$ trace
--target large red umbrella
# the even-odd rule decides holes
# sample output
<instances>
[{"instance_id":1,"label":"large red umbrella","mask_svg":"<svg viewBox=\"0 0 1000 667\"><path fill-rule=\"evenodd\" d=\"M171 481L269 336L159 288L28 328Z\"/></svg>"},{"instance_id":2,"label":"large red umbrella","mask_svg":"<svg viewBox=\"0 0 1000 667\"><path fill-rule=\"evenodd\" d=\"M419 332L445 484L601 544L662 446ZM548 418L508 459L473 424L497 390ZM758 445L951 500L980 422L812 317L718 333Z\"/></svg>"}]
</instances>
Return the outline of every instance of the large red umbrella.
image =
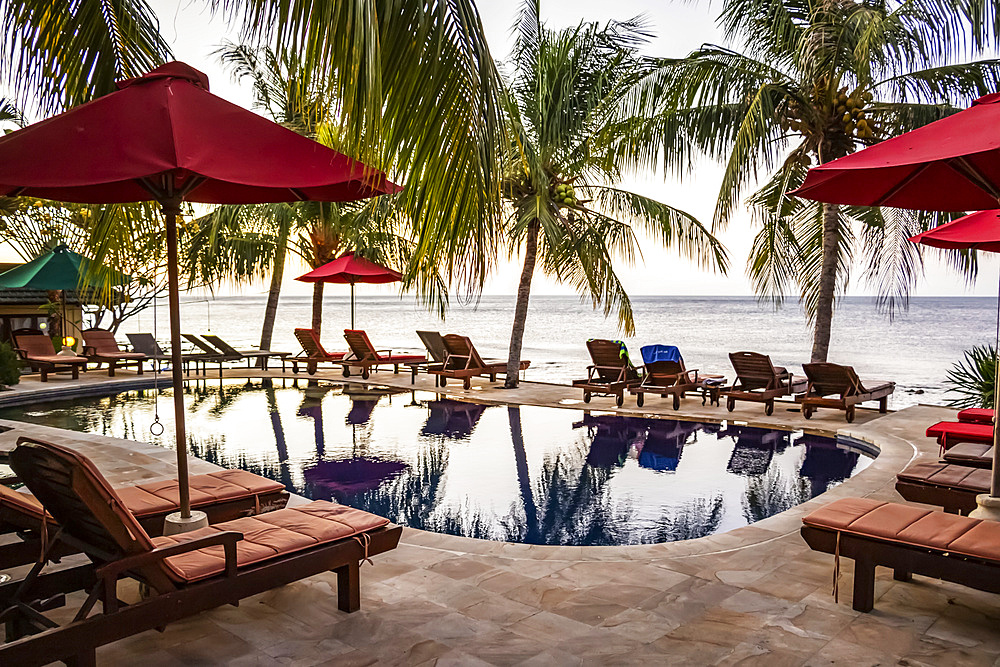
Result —
<instances>
[{"instance_id":1,"label":"large red umbrella","mask_svg":"<svg viewBox=\"0 0 1000 667\"><path fill-rule=\"evenodd\" d=\"M999 93L981 97L968 109L858 152L810 169L802 186L792 193L805 198L832 203L941 211L965 211L996 208L1000 196L1000 98Z\"/></svg>"},{"instance_id":2,"label":"large red umbrella","mask_svg":"<svg viewBox=\"0 0 1000 667\"><path fill-rule=\"evenodd\" d=\"M355 283L382 284L401 281L403 276L398 272L356 255L352 252L349 252L295 279L299 281L314 283L319 282L327 283L350 284L351 288L351 329L355 329Z\"/></svg>"},{"instance_id":3,"label":"large red umbrella","mask_svg":"<svg viewBox=\"0 0 1000 667\"><path fill-rule=\"evenodd\" d=\"M190 519L181 362L176 220L182 201L222 204L257 203L307 200L344 202L399 190L380 172L211 94L206 75L183 63L172 61L142 76L118 83L120 90L0 138L0 195L22 195L64 201L98 204L144 201L161 203L166 223L171 346L181 519Z\"/></svg>"},{"instance_id":4,"label":"large red umbrella","mask_svg":"<svg viewBox=\"0 0 1000 667\"><path fill-rule=\"evenodd\" d=\"M996 208L1000 198L1000 92L979 98L968 109L858 152L811 169L802 186L791 193L808 199L839 204L881 206L923 210L958 211ZM946 224L911 239L916 242L950 248L975 248L997 251L991 245L999 236L990 221L997 211L983 211ZM995 428L993 472L990 496L1000 498L1000 431ZM1000 386L1000 363L997 363L998 382ZM994 407L1000 412L1000 401Z\"/></svg>"}]
</instances>

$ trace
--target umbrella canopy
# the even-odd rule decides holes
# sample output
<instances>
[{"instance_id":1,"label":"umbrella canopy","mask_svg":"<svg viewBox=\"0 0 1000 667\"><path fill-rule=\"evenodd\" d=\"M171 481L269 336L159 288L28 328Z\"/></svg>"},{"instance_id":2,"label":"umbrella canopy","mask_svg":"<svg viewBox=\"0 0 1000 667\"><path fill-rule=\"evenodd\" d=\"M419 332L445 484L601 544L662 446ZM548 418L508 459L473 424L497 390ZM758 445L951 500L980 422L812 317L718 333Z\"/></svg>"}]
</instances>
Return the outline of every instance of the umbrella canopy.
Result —
<instances>
[{"instance_id":1,"label":"umbrella canopy","mask_svg":"<svg viewBox=\"0 0 1000 667\"><path fill-rule=\"evenodd\" d=\"M174 531L192 526L188 478L181 355L176 217L183 201L225 204L261 203L304 200L348 201L400 190L382 173L211 94L206 75L183 63L172 61L142 76L119 83L120 90L0 138L0 195L22 195L83 203L160 202L165 215L173 388L181 521L168 521Z\"/></svg>"},{"instance_id":2,"label":"umbrella canopy","mask_svg":"<svg viewBox=\"0 0 1000 667\"><path fill-rule=\"evenodd\" d=\"M99 285L87 280L88 274L92 269L92 261L85 257L68 249L65 244L59 244L49 251L30 261L0 274L0 289L76 290L82 288L98 289ZM102 267L100 271L107 273L110 282L117 285L124 285L132 280L129 276L109 268Z\"/></svg>"},{"instance_id":3,"label":"umbrella canopy","mask_svg":"<svg viewBox=\"0 0 1000 667\"><path fill-rule=\"evenodd\" d=\"M382 284L401 281L403 274L356 255L352 252L348 252L336 259L296 278L299 281L313 283L334 283L351 285L351 328L355 328L355 302L354 287L356 283Z\"/></svg>"},{"instance_id":4,"label":"umbrella canopy","mask_svg":"<svg viewBox=\"0 0 1000 667\"><path fill-rule=\"evenodd\" d=\"M997 208L1000 192L1000 93L981 97L968 109L855 153L811 169L803 185L792 193L803 198L832 203L941 211L963 211Z\"/></svg>"},{"instance_id":5,"label":"umbrella canopy","mask_svg":"<svg viewBox=\"0 0 1000 667\"><path fill-rule=\"evenodd\" d=\"M911 237L909 241L943 249L969 249L1000 252L1000 210L994 209L971 214Z\"/></svg>"}]
</instances>

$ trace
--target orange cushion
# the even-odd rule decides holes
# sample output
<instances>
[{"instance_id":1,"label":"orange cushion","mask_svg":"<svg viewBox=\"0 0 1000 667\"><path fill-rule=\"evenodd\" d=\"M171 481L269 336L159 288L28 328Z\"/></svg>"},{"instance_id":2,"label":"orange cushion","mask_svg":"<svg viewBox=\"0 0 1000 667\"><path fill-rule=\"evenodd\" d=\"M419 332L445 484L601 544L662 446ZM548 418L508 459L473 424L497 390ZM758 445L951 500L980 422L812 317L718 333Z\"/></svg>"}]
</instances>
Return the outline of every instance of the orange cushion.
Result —
<instances>
[{"instance_id":1,"label":"orange cushion","mask_svg":"<svg viewBox=\"0 0 1000 667\"><path fill-rule=\"evenodd\" d=\"M243 533L244 539L237 543L237 566L243 567L270 559L285 556L311 547L344 539L389 524L387 519L359 510L325 501L315 501L308 504L218 524L185 534L153 538L154 546L159 547L175 544L225 531L237 531ZM222 573L225 568L224 547L216 546L165 559L169 575L179 581L188 583L200 580Z\"/></svg>"},{"instance_id":2,"label":"orange cushion","mask_svg":"<svg viewBox=\"0 0 1000 667\"><path fill-rule=\"evenodd\" d=\"M954 488L985 493L989 490L991 479L991 470L938 462L923 462L912 464L896 475L899 480L907 482Z\"/></svg>"}]
</instances>

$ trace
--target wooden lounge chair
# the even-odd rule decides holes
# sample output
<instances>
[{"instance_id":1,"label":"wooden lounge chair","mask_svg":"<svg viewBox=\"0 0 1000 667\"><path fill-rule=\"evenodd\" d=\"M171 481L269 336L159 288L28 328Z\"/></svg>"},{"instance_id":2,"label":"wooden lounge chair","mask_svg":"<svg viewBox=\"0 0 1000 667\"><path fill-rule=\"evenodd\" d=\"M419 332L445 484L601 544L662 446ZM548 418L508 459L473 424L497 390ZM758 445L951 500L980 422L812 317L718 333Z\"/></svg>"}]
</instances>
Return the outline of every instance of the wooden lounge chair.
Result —
<instances>
[{"instance_id":1,"label":"wooden lounge chair","mask_svg":"<svg viewBox=\"0 0 1000 667\"><path fill-rule=\"evenodd\" d=\"M425 363L427 360L426 356L417 354L393 354L390 349L376 350L364 330L358 330L344 329L344 335L352 355L341 361L344 377L350 377L351 367L360 368L361 377L367 380L373 368L376 372L379 366L393 366L394 373L398 373L400 364L411 363Z\"/></svg>"},{"instance_id":2,"label":"wooden lounge chair","mask_svg":"<svg viewBox=\"0 0 1000 667\"><path fill-rule=\"evenodd\" d=\"M803 364L803 369L808 379L806 393L794 399L802 405L802 414L806 419L810 418L819 407L826 407L844 410L846 420L849 424L854 421L856 404L879 399L879 413L887 413L888 398L894 391L895 383L884 381L862 381L851 366L824 362Z\"/></svg>"},{"instance_id":3,"label":"wooden lounge chair","mask_svg":"<svg viewBox=\"0 0 1000 667\"><path fill-rule=\"evenodd\" d=\"M406 364L410 369L411 373L411 384L414 384L418 372L422 369L428 372L433 368L438 369L443 368L448 353L444 343L443 337L440 332L422 331L416 331L428 354L428 360L422 363L418 362ZM437 386L439 381L439 377L435 375L435 386Z\"/></svg>"},{"instance_id":4,"label":"wooden lounge chair","mask_svg":"<svg viewBox=\"0 0 1000 667\"><path fill-rule=\"evenodd\" d=\"M325 350L316 331L310 328L296 328L293 333L303 349L301 353L288 359L292 365L294 373L298 373L298 363L305 363L308 374L315 374L319 363L340 363L347 354L342 352L330 353Z\"/></svg>"},{"instance_id":5,"label":"wooden lounge chair","mask_svg":"<svg viewBox=\"0 0 1000 667\"><path fill-rule=\"evenodd\" d=\"M234 469L193 476L189 480L192 508L204 511L210 523L218 523L284 508L290 496L281 483L242 470ZM0 485L0 533L16 533L22 537L21 541L0 545L0 569L33 562L38 556L42 542L40 532L43 521L53 535L57 527L53 519L45 513L41 503L31 495ZM131 512L150 536L162 536L165 516L179 510L179 498L176 480L163 480L115 489L126 509Z\"/></svg>"},{"instance_id":6,"label":"wooden lounge chair","mask_svg":"<svg viewBox=\"0 0 1000 667\"><path fill-rule=\"evenodd\" d=\"M977 507L976 495L990 492L991 470L937 462L919 462L912 464L897 474L896 490L905 500L942 507L945 512L966 515Z\"/></svg>"},{"instance_id":7,"label":"wooden lounge chair","mask_svg":"<svg viewBox=\"0 0 1000 667\"><path fill-rule=\"evenodd\" d=\"M959 443L973 443L992 444L994 440L994 427L992 423L959 422L943 421L930 426L926 431L926 436L935 438L944 452Z\"/></svg>"},{"instance_id":8,"label":"wooden lounge chair","mask_svg":"<svg viewBox=\"0 0 1000 667\"><path fill-rule=\"evenodd\" d=\"M649 393L658 394L662 397L672 396L672 406L674 410L679 409L681 400L687 392L699 391L701 387L697 369L686 369L682 357L674 348L676 359L654 359L658 351L650 348L662 348L673 347L656 345L640 348L643 356L645 372L641 382L638 386L629 387L629 392L636 395L637 406L642 407L644 403L644 394Z\"/></svg>"},{"instance_id":9,"label":"wooden lounge chair","mask_svg":"<svg viewBox=\"0 0 1000 667\"><path fill-rule=\"evenodd\" d=\"M499 374L505 374L507 369L507 363L503 361L490 362L481 357L468 337L453 334L449 334L442 337L448 354L443 367L439 369L432 369L427 372L438 376L439 386L445 386L448 378L463 380L463 388L467 390L471 389L471 378L479 376L488 377L493 383ZM519 370L523 371L530 366L530 360L521 360Z\"/></svg>"},{"instance_id":10,"label":"wooden lounge chair","mask_svg":"<svg viewBox=\"0 0 1000 667\"><path fill-rule=\"evenodd\" d=\"M60 626L37 610L59 573L36 569L18 585L19 592L2 613L8 632L8 642L0 646L0 665L42 664L57 660L95 665L97 647L143 631L162 627L174 621L327 571L337 572L338 608L349 613L360 608L359 566L363 560L396 547L402 530L381 517L323 500L256 516L247 517L170 537L150 538L108 483L86 458L59 446L24 441L11 454L11 466L61 527L60 539L79 547L94 563L87 598L73 619ZM137 579L148 587L149 595L127 606L118 599L117 582L123 578ZM100 612L93 611L99 601Z\"/></svg>"},{"instance_id":11,"label":"wooden lounge chair","mask_svg":"<svg viewBox=\"0 0 1000 667\"><path fill-rule=\"evenodd\" d=\"M727 398L727 410L731 412L735 409L735 401L740 400L764 403L766 416L773 413L775 399L804 391L806 387L806 380L794 376L784 368L773 366L769 356L753 352L742 351L729 354L737 378L731 388L721 390L721 395Z\"/></svg>"},{"instance_id":12,"label":"wooden lounge chair","mask_svg":"<svg viewBox=\"0 0 1000 667\"><path fill-rule=\"evenodd\" d=\"M994 410L989 408L966 408L958 412L957 416L958 422L976 423L993 424L995 416Z\"/></svg>"},{"instance_id":13,"label":"wooden lounge chair","mask_svg":"<svg viewBox=\"0 0 1000 667\"><path fill-rule=\"evenodd\" d=\"M239 360L246 359L250 368L254 360L259 360L262 370L267 370L268 360L271 358L278 358L282 364L282 371L284 371L284 359L292 354L289 352L277 352L269 350L237 350L219 336L211 334L203 334L202 339L212 346L228 360Z\"/></svg>"},{"instance_id":14,"label":"wooden lounge chair","mask_svg":"<svg viewBox=\"0 0 1000 667\"><path fill-rule=\"evenodd\" d=\"M942 455L943 462L980 468L992 468L994 455L994 450L992 444L978 443L962 443L951 447Z\"/></svg>"},{"instance_id":15,"label":"wooden lounge chair","mask_svg":"<svg viewBox=\"0 0 1000 667\"><path fill-rule=\"evenodd\" d=\"M109 331L100 329L89 329L82 332L84 341L83 356L87 357L90 362L108 364L108 377L114 377L117 366L125 367L130 364L134 364L139 375L143 374L143 365L146 360L146 355L139 352L128 352L121 349L113 333Z\"/></svg>"},{"instance_id":16,"label":"wooden lounge chair","mask_svg":"<svg viewBox=\"0 0 1000 667\"><path fill-rule=\"evenodd\" d=\"M135 351L143 353L148 359L160 365L171 362L173 358L160 347L152 333L130 333L126 335ZM219 363L221 376L221 361L217 352L210 355L203 353L188 353L181 354L181 363L186 371L192 363L197 373L199 362L202 366L202 373L207 375L207 362Z\"/></svg>"},{"instance_id":17,"label":"wooden lounge chair","mask_svg":"<svg viewBox=\"0 0 1000 667\"><path fill-rule=\"evenodd\" d=\"M15 332L13 335L16 351L24 362L33 370L38 371L42 382L47 382L49 373L64 371L70 371L73 379L78 379L81 367L85 370L88 362L86 357L78 356L58 355L54 349L51 337L39 332Z\"/></svg>"},{"instance_id":18,"label":"wooden lounge chair","mask_svg":"<svg viewBox=\"0 0 1000 667\"><path fill-rule=\"evenodd\" d=\"M976 519L867 498L843 498L826 505L803 518L802 536L813 550L834 554L841 558L854 558L853 609L866 613L874 607L875 571L877 566L893 568L896 581L910 581L913 574L928 576L989 592L1000 593L1000 522Z\"/></svg>"},{"instance_id":19,"label":"wooden lounge chair","mask_svg":"<svg viewBox=\"0 0 1000 667\"><path fill-rule=\"evenodd\" d=\"M628 356L627 348L623 342L603 339L591 339L586 342L593 363L588 368L588 378L573 381L573 386L583 389L583 402L589 403L593 395L608 395L615 396L617 406L621 407L624 402L624 392L631 387L637 386L643 381L639 371L632 363Z\"/></svg>"}]
</instances>

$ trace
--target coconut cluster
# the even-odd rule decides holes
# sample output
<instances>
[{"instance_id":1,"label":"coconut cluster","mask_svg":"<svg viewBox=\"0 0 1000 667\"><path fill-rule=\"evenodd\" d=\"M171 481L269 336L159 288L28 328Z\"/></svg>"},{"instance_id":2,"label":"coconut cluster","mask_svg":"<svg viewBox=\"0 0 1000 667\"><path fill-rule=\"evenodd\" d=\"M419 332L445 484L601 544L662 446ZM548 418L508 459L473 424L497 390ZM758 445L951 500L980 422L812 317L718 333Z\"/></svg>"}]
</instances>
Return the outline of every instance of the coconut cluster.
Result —
<instances>
[{"instance_id":1,"label":"coconut cluster","mask_svg":"<svg viewBox=\"0 0 1000 667\"><path fill-rule=\"evenodd\" d=\"M872 95L867 92L855 91L849 94L845 86L838 93L835 111L843 125L846 134L862 139L870 139L875 136L877 129L874 123L868 116L865 110L872 100Z\"/></svg>"},{"instance_id":2,"label":"coconut cluster","mask_svg":"<svg viewBox=\"0 0 1000 667\"><path fill-rule=\"evenodd\" d=\"M558 183L552 187L551 191L555 202L565 206L576 206L578 202L575 191L572 185L567 183Z\"/></svg>"}]
</instances>

